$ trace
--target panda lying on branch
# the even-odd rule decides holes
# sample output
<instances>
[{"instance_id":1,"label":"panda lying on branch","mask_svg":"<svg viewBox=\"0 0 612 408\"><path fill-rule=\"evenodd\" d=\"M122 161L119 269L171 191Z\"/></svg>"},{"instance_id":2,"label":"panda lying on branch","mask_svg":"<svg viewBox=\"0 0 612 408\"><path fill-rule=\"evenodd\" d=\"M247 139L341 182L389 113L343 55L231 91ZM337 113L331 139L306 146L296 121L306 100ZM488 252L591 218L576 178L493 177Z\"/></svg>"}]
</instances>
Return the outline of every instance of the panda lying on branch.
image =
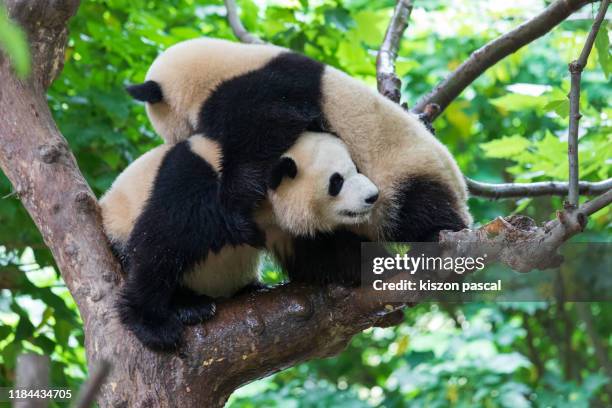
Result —
<instances>
[{"instance_id":1,"label":"panda lying on branch","mask_svg":"<svg viewBox=\"0 0 612 408\"><path fill-rule=\"evenodd\" d=\"M330 232L340 226L356 224L368 220L379 191L368 178L358 173L345 145L336 137L323 133L303 133L297 141L271 168L269 174L269 201L258 206L254 213L240 214L221 205L218 194L223 154L217 143L201 135L196 135L174 145L165 144L150 151L132 163L117 179L100 201L105 231L128 276L120 294L118 311L122 322L149 348L163 350L176 348L180 343L183 325L197 324L212 317L216 311L214 299L233 295L259 286L256 265L259 253L258 248L268 247L281 257L286 266L303 261L293 258L294 239L278 227L277 216L301 231L304 239L318 232ZM261 236L251 237L249 225L254 221Z\"/></svg>"}]
</instances>

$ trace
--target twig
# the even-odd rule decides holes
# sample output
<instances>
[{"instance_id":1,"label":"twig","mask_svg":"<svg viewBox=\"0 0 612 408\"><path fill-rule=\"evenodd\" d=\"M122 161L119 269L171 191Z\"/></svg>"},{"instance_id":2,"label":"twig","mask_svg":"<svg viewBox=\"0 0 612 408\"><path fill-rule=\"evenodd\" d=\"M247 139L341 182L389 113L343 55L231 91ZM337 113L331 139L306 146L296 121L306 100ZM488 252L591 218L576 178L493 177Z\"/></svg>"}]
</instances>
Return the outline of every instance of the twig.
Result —
<instances>
[{"instance_id":1,"label":"twig","mask_svg":"<svg viewBox=\"0 0 612 408\"><path fill-rule=\"evenodd\" d=\"M547 196L557 195L564 196L568 193L569 187L569 183L556 181L527 183L499 183L499 184L479 182L469 178L465 178L470 195L495 199ZM591 182L581 181L579 184L579 193L583 195L597 195L612 189L612 178L598 182Z\"/></svg>"},{"instance_id":2,"label":"twig","mask_svg":"<svg viewBox=\"0 0 612 408\"><path fill-rule=\"evenodd\" d=\"M234 0L224 0L227 12L227 19L230 26L234 34L240 41L245 43L260 44L264 44L265 42L256 36L248 32L243 25L239 17L236 4Z\"/></svg>"},{"instance_id":3,"label":"twig","mask_svg":"<svg viewBox=\"0 0 612 408\"><path fill-rule=\"evenodd\" d=\"M594 0L557 0L538 15L505 34L491 41L476 51L462 64L428 94L420 99L412 110L418 113L423 111L426 105L436 102L441 108L440 113L468 86L486 70L505 57L513 53L525 45L544 35L564 20L575 11ZM434 118L440 115L437 113Z\"/></svg>"},{"instance_id":4,"label":"twig","mask_svg":"<svg viewBox=\"0 0 612 408\"><path fill-rule=\"evenodd\" d=\"M95 399L111 369L111 364L104 360L100 360L92 370L89 379L81 388L77 402L74 406L76 408L88 408L92 406L95 401Z\"/></svg>"},{"instance_id":5,"label":"twig","mask_svg":"<svg viewBox=\"0 0 612 408\"><path fill-rule=\"evenodd\" d=\"M579 104L580 100L581 75L593 46L596 37L607 10L609 4L609 0L602 0L600 8L578 59L570 63L568 67L571 79L571 85L569 95L568 94L570 107L568 139L569 182L569 188L568 201L572 206L577 206L579 194L579 170L578 147L578 133L579 121L581 117Z\"/></svg>"},{"instance_id":6,"label":"twig","mask_svg":"<svg viewBox=\"0 0 612 408\"><path fill-rule=\"evenodd\" d=\"M377 84L379 93L393 101L399 103L401 94L400 91L401 85L401 81L397 76L395 72L395 62L401 38L408 25L409 18L413 8L412 0L398 0L386 31L384 39L377 56L376 70Z\"/></svg>"},{"instance_id":7,"label":"twig","mask_svg":"<svg viewBox=\"0 0 612 408\"><path fill-rule=\"evenodd\" d=\"M579 207L578 212L587 216L592 214L609 205L612 201L612 188L605 193L592 200L585 203Z\"/></svg>"}]
</instances>

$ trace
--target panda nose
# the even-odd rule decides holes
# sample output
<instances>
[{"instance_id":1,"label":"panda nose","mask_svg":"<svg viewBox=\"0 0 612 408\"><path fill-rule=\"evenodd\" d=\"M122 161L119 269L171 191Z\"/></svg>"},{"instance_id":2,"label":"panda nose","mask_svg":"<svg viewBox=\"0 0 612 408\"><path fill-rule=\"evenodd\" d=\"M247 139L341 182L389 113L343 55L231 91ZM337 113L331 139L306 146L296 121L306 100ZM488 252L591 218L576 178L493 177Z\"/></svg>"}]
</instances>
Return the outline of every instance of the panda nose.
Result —
<instances>
[{"instance_id":1,"label":"panda nose","mask_svg":"<svg viewBox=\"0 0 612 408\"><path fill-rule=\"evenodd\" d=\"M374 204L377 200L379 196L379 193L375 193L377 194L372 195L364 200L368 204Z\"/></svg>"}]
</instances>

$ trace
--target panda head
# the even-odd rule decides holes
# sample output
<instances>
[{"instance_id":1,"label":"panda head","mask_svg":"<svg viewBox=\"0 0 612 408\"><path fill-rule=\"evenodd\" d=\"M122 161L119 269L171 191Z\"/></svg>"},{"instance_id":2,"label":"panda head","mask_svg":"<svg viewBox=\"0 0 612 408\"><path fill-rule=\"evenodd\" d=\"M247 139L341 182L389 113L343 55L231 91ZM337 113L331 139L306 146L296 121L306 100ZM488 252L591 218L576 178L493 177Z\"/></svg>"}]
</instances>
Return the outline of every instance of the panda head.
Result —
<instances>
[{"instance_id":1,"label":"panda head","mask_svg":"<svg viewBox=\"0 0 612 408\"><path fill-rule=\"evenodd\" d=\"M318 232L330 231L339 226L358 224L368 220L378 198L378 188L365 176L359 173L344 143L338 138L330 134L307 132L302 134L292 148L287 151L273 167L269 178L269 197L277 223L281 229L298 236L311 236Z\"/></svg>"}]
</instances>

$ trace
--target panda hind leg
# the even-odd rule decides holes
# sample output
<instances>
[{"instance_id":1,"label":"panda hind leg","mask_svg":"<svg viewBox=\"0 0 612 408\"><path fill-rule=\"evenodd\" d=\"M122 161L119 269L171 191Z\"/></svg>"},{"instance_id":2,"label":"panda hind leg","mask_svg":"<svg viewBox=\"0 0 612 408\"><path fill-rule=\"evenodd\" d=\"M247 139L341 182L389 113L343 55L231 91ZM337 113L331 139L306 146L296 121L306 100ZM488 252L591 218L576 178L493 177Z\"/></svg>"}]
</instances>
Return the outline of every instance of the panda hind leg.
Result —
<instances>
[{"instance_id":1,"label":"panda hind leg","mask_svg":"<svg viewBox=\"0 0 612 408\"><path fill-rule=\"evenodd\" d=\"M171 305L176 317L180 321L185 325L196 325L212 318L216 312L216 305L214 301L211 297L205 295L201 295L185 287L181 287L174 294Z\"/></svg>"}]
</instances>

